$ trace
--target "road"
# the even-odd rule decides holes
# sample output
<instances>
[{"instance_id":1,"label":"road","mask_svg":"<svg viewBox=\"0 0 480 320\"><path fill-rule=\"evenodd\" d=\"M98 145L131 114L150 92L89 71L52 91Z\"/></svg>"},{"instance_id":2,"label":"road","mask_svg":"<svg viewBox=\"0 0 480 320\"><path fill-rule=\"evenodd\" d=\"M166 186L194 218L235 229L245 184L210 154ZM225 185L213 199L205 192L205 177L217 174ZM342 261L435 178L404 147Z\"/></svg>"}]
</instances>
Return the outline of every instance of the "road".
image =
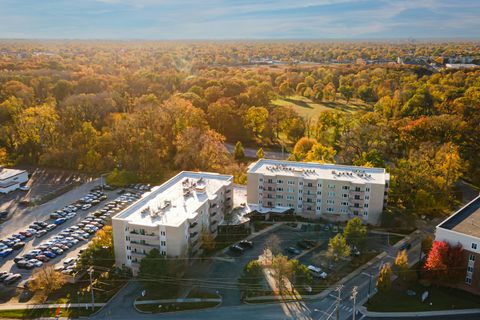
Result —
<instances>
[{"instance_id":1,"label":"road","mask_svg":"<svg viewBox=\"0 0 480 320\"><path fill-rule=\"evenodd\" d=\"M286 151L282 153L281 151L277 151L267 150L264 149L264 152L265 158L280 160L284 160L288 158L290 154ZM248 147L244 147L244 153L246 157L251 158L256 158L256 154L258 150L258 147L257 149ZM225 143L225 146L230 153L233 153L235 147L234 144L230 143Z\"/></svg>"}]
</instances>

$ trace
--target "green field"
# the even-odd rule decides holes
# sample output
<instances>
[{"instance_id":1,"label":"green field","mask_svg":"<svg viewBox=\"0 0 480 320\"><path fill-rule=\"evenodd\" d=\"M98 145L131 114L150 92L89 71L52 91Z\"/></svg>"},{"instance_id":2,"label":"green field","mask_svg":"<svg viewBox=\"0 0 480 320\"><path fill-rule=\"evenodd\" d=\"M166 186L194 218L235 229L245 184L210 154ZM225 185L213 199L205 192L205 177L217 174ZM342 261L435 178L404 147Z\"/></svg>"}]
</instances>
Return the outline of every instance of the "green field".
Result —
<instances>
[{"instance_id":1,"label":"green field","mask_svg":"<svg viewBox=\"0 0 480 320\"><path fill-rule=\"evenodd\" d=\"M0 318L3 319L7 318L14 319L33 319L47 317L51 318L55 316L56 308L30 308L32 309L9 310L0 310ZM76 318L81 317L85 317L89 316L92 312L92 310L81 307L82 308L61 308L61 317ZM96 307L94 311L96 311L100 308Z\"/></svg>"},{"instance_id":2,"label":"green field","mask_svg":"<svg viewBox=\"0 0 480 320\"><path fill-rule=\"evenodd\" d=\"M338 100L334 102L315 102L305 97L296 95L290 97L275 99L271 104L279 106L291 107L300 115L305 118L316 118L322 112L330 110L334 110L351 113L361 110L367 110L368 106L358 101L351 101L348 105L342 100Z\"/></svg>"},{"instance_id":3,"label":"green field","mask_svg":"<svg viewBox=\"0 0 480 320\"><path fill-rule=\"evenodd\" d=\"M366 306L369 311L388 312L412 312L423 311L446 310L460 309L479 308L480 304L478 296L456 289L444 287L437 287L433 286L426 288L418 284L409 287L416 292L416 296L408 296L405 290L397 289L394 282L391 291L384 293L378 293L370 299ZM426 302L421 303L421 294L426 291L430 292Z\"/></svg>"}]
</instances>

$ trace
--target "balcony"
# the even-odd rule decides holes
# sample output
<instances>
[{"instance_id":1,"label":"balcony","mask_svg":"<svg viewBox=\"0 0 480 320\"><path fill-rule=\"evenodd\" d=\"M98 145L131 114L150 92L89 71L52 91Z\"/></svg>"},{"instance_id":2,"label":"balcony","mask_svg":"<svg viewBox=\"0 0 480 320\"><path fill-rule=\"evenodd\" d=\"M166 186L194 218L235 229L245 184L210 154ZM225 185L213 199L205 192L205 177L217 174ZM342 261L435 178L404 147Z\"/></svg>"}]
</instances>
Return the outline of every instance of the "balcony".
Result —
<instances>
[{"instance_id":1,"label":"balcony","mask_svg":"<svg viewBox=\"0 0 480 320\"><path fill-rule=\"evenodd\" d=\"M210 216L213 217L217 215L217 212L214 212L210 213Z\"/></svg>"},{"instance_id":2,"label":"balcony","mask_svg":"<svg viewBox=\"0 0 480 320\"><path fill-rule=\"evenodd\" d=\"M143 246L153 247L157 247L159 246L155 244L151 244L146 242L131 240L133 241L130 241L130 244L138 245Z\"/></svg>"},{"instance_id":3,"label":"balcony","mask_svg":"<svg viewBox=\"0 0 480 320\"><path fill-rule=\"evenodd\" d=\"M189 228L193 229L194 228L199 224L196 222L194 222L190 224Z\"/></svg>"},{"instance_id":4,"label":"balcony","mask_svg":"<svg viewBox=\"0 0 480 320\"><path fill-rule=\"evenodd\" d=\"M197 232L192 232L194 233L190 233L189 237L190 235L190 239L192 239L198 236L199 233Z\"/></svg>"}]
</instances>

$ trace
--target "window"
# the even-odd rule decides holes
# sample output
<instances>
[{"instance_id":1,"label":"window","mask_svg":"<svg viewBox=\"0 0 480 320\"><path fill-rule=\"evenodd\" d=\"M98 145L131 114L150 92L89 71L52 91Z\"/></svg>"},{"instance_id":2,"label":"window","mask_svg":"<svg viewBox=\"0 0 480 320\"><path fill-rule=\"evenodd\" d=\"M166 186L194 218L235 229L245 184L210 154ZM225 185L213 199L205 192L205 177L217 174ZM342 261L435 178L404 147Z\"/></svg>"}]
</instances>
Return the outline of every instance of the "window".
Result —
<instances>
[{"instance_id":1,"label":"window","mask_svg":"<svg viewBox=\"0 0 480 320\"><path fill-rule=\"evenodd\" d=\"M355 195L354 198L356 200L360 200L360 196L359 195Z\"/></svg>"},{"instance_id":2,"label":"window","mask_svg":"<svg viewBox=\"0 0 480 320\"><path fill-rule=\"evenodd\" d=\"M361 188L359 187L355 187L355 191L357 192L360 192L361 190Z\"/></svg>"},{"instance_id":3,"label":"window","mask_svg":"<svg viewBox=\"0 0 480 320\"><path fill-rule=\"evenodd\" d=\"M290 193L294 193L294 189L290 187L288 189L289 194Z\"/></svg>"},{"instance_id":4,"label":"window","mask_svg":"<svg viewBox=\"0 0 480 320\"><path fill-rule=\"evenodd\" d=\"M273 179L268 179L267 182L269 183L273 183Z\"/></svg>"},{"instance_id":5,"label":"window","mask_svg":"<svg viewBox=\"0 0 480 320\"><path fill-rule=\"evenodd\" d=\"M354 207L359 208L360 207L359 203L354 203Z\"/></svg>"},{"instance_id":6,"label":"window","mask_svg":"<svg viewBox=\"0 0 480 320\"><path fill-rule=\"evenodd\" d=\"M263 190L263 186L260 185L259 188L259 190Z\"/></svg>"},{"instance_id":7,"label":"window","mask_svg":"<svg viewBox=\"0 0 480 320\"><path fill-rule=\"evenodd\" d=\"M161 251L161 255L163 256L166 256L166 251Z\"/></svg>"},{"instance_id":8,"label":"window","mask_svg":"<svg viewBox=\"0 0 480 320\"><path fill-rule=\"evenodd\" d=\"M303 182L301 180L299 183L300 186L303 186Z\"/></svg>"},{"instance_id":9,"label":"window","mask_svg":"<svg viewBox=\"0 0 480 320\"><path fill-rule=\"evenodd\" d=\"M166 232L165 231L161 231L161 235L164 236L166 236Z\"/></svg>"},{"instance_id":10,"label":"window","mask_svg":"<svg viewBox=\"0 0 480 320\"><path fill-rule=\"evenodd\" d=\"M131 250L131 247L129 246L127 246L127 250Z\"/></svg>"},{"instance_id":11,"label":"window","mask_svg":"<svg viewBox=\"0 0 480 320\"><path fill-rule=\"evenodd\" d=\"M301 188L299 191L299 194L302 194L303 192L303 190Z\"/></svg>"},{"instance_id":12,"label":"window","mask_svg":"<svg viewBox=\"0 0 480 320\"><path fill-rule=\"evenodd\" d=\"M283 199L283 195L278 195L277 193L276 198L277 199Z\"/></svg>"},{"instance_id":13,"label":"window","mask_svg":"<svg viewBox=\"0 0 480 320\"><path fill-rule=\"evenodd\" d=\"M348 194L342 194L343 199L344 198L348 198Z\"/></svg>"},{"instance_id":14,"label":"window","mask_svg":"<svg viewBox=\"0 0 480 320\"><path fill-rule=\"evenodd\" d=\"M370 192L370 188L368 187L366 187L365 191L368 192Z\"/></svg>"},{"instance_id":15,"label":"window","mask_svg":"<svg viewBox=\"0 0 480 320\"><path fill-rule=\"evenodd\" d=\"M277 187L277 191L282 192L283 192L283 187Z\"/></svg>"},{"instance_id":16,"label":"window","mask_svg":"<svg viewBox=\"0 0 480 320\"><path fill-rule=\"evenodd\" d=\"M281 203L276 203L277 208L278 207L282 207L284 205Z\"/></svg>"},{"instance_id":17,"label":"window","mask_svg":"<svg viewBox=\"0 0 480 320\"><path fill-rule=\"evenodd\" d=\"M166 241L161 241L161 246L166 246Z\"/></svg>"},{"instance_id":18,"label":"window","mask_svg":"<svg viewBox=\"0 0 480 320\"><path fill-rule=\"evenodd\" d=\"M131 260L131 256L127 256L127 259L130 260Z\"/></svg>"},{"instance_id":19,"label":"window","mask_svg":"<svg viewBox=\"0 0 480 320\"><path fill-rule=\"evenodd\" d=\"M471 272L470 273L474 271L474 268L470 266L467 267L467 272Z\"/></svg>"},{"instance_id":20,"label":"window","mask_svg":"<svg viewBox=\"0 0 480 320\"><path fill-rule=\"evenodd\" d=\"M334 208L330 207L328 207L327 210L327 212L334 212Z\"/></svg>"},{"instance_id":21,"label":"window","mask_svg":"<svg viewBox=\"0 0 480 320\"><path fill-rule=\"evenodd\" d=\"M342 189L345 190L349 190L349 186L342 186Z\"/></svg>"},{"instance_id":22,"label":"window","mask_svg":"<svg viewBox=\"0 0 480 320\"><path fill-rule=\"evenodd\" d=\"M321 211L321 206L317 206L316 209L317 211Z\"/></svg>"},{"instance_id":23,"label":"window","mask_svg":"<svg viewBox=\"0 0 480 320\"><path fill-rule=\"evenodd\" d=\"M335 196L335 192L329 191L328 193L328 197L334 197Z\"/></svg>"},{"instance_id":24,"label":"window","mask_svg":"<svg viewBox=\"0 0 480 320\"><path fill-rule=\"evenodd\" d=\"M130 237L128 236L126 236L126 241L130 241Z\"/></svg>"},{"instance_id":25,"label":"window","mask_svg":"<svg viewBox=\"0 0 480 320\"><path fill-rule=\"evenodd\" d=\"M319 198L317 198L316 202L319 203L321 203L321 199Z\"/></svg>"},{"instance_id":26,"label":"window","mask_svg":"<svg viewBox=\"0 0 480 320\"><path fill-rule=\"evenodd\" d=\"M321 182L320 184L319 182L317 185L318 188L321 188L322 186Z\"/></svg>"},{"instance_id":27,"label":"window","mask_svg":"<svg viewBox=\"0 0 480 320\"><path fill-rule=\"evenodd\" d=\"M263 178L259 178L259 182L263 182Z\"/></svg>"},{"instance_id":28,"label":"window","mask_svg":"<svg viewBox=\"0 0 480 320\"><path fill-rule=\"evenodd\" d=\"M466 284L470 285L472 282L472 278L468 277L466 277L465 282Z\"/></svg>"},{"instance_id":29,"label":"window","mask_svg":"<svg viewBox=\"0 0 480 320\"><path fill-rule=\"evenodd\" d=\"M334 204L334 200L330 199L327 199L327 204L329 204L333 205Z\"/></svg>"},{"instance_id":30,"label":"window","mask_svg":"<svg viewBox=\"0 0 480 320\"><path fill-rule=\"evenodd\" d=\"M288 185L294 185L294 181L292 180L288 180L287 184L288 182Z\"/></svg>"},{"instance_id":31,"label":"window","mask_svg":"<svg viewBox=\"0 0 480 320\"><path fill-rule=\"evenodd\" d=\"M333 189L335 189L335 184L328 184L328 188Z\"/></svg>"},{"instance_id":32,"label":"window","mask_svg":"<svg viewBox=\"0 0 480 320\"><path fill-rule=\"evenodd\" d=\"M341 202L341 205L344 206L348 206L349 203L344 201L345 202Z\"/></svg>"},{"instance_id":33,"label":"window","mask_svg":"<svg viewBox=\"0 0 480 320\"><path fill-rule=\"evenodd\" d=\"M299 201L303 201L303 197L299 197L298 199Z\"/></svg>"},{"instance_id":34,"label":"window","mask_svg":"<svg viewBox=\"0 0 480 320\"><path fill-rule=\"evenodd\" d=\"M321 191L317 191L317 195L321 195Z\"/></svg>"},{"instance_id":35,"label":"window","mask_svg":"<svg viewBox=\"0 0 480 320\"><path fill-rule=\"evenodd\" d=\"M365 200L369 200L369 195L365 195Z\"/></svg>"},{"instance_id":36,"label":"window","mask_svg":"<svg viewBox=\"0 0 480 320\"><path fill-rule=\"evenodd\" d=\"M471 261L475 261L475 255L474 254L470 254L469 256L469 260Z\"/></svg>"},{"instance_id":37,"label":"window","mask_svg":"<svg viewBox=\"0 0 480 320\"><path fill-rule=\"evenodd\" d=\"M313 184L312 183L308 183L307 186L309 187L313 187Z\"/></svg>"},{"instance_id":38,"label":"window","mask_svg":"<svg viewBox=\"0 0 480 320\"><path fill-rule=\"evenodd\" d=\"M289 202L288 207L293 208L294 206L294 205L290 203Z\"/></svg>"},{"instance_id":39,"label":"window","mask_svg":"<svg viewBox=\"0 0 480 320\"><path fill-rule=\"evenodd\" d=\"M294 200L294 197L292 195L288 195L286 196L287 200Z\"/></svg>"},{"instance_id":40,"label":"window","mask_svg":"<svg viewBox=\"0 0 480 320\"><path fill-rule=\"evenodd\" d=\"M299 203L298 208L301 209L302 207L301 203L300 205Z\"/></svg>"},{"instance_id":41,"label":"window","mask_svg":"<svg viewBox=\"0 0 480 320\"><path fill-rule=\"evenodd\" d=\"M283 182L283 180L277 180L278 185L279 184L282 184Z\"/></svg>"},{"instance_id":42,"label":"window","mask_svg":"<svg viewBox=\"0 0 480 320\"><path fill-rule=\"evenodd\" d=\"M368 208L368 203L365 203L364 206L366 208Z\"/></svg>"},{"instance_id":43,"label":"window","mask_svg":"<svg viewBox=\"0 0 480 320\"><path fill-rule=\"evenodd\" d=\"M349 211L345 208L341 208L340 211L342 213L346 213Z\"/></svg>"},{"instance_id":44,"label":"window","mask_svg":"<svg viewBox=\"0 0 480 320\"><path fill-rule=\"evenodd\" d=\"M477 248L477 243L472 243L471 248L472 246L472 249L476 250Z\"/></svg>"}]
</instances>

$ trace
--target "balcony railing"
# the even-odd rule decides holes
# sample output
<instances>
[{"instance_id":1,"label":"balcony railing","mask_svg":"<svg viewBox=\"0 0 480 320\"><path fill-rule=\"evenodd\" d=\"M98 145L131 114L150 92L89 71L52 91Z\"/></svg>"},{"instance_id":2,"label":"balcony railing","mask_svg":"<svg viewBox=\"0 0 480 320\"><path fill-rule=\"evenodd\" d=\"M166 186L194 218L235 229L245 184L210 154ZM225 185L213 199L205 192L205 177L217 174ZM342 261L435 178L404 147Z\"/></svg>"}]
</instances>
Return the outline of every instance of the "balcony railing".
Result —
<instances>
[{"instance_id":1,"label":"balcony railing","mask_svg":"<svg viewBox=\"0 0 480 320\"><path fill-rule=\"evenodd\" d=\"M152 247L157 247L157 245L144 242L142 242L133 240L129 242L131 243L130 244L140 245Z\"/></svg>"},{"instance_id":2,"label":"balcony railing","mask_svg":"<svg viewBox=\"0 0 480 320\"><path fill-rule=\"evenodd\" d=\"M190 233L190 238L195 238L198 234L198 232L192 232L194 233Z\"/></svg>"},{"instance_id":3,"label":"balcony railing","mask_svg":"<svg viewBox=\"0 0 480 320\"><path fill-rule=\"evenodd\" d=\"M195 228L198 224L197 222L192 222L194 223L191 223L189 227L191 228Z\"/></svg>"}]
</instances>

